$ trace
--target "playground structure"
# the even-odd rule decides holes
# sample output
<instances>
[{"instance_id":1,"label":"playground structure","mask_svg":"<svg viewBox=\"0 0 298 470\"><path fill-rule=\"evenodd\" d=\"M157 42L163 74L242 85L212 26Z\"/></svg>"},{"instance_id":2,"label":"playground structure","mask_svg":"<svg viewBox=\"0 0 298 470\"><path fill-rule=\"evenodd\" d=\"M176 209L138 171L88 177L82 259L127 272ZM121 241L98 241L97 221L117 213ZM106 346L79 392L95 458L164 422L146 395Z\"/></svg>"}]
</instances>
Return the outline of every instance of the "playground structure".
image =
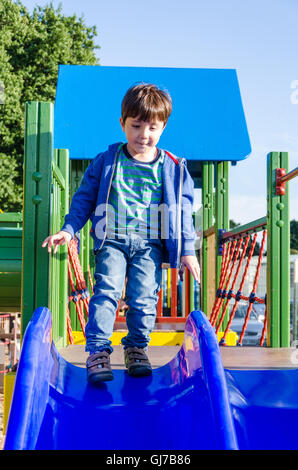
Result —
<instances>
[{"instance_id":1,"label":"playground structure","mask_svg":"<svg viewBox=\"0 0 298 470\"><path fill-rule=\"evenodd\" d=\"M237 155L228 157L229 141L222 145L220 151L213 148L208 152L202 143L201 156L195 155L189 166L196 183L202 186L203 226L203 240L200 252L202 271L200 302L194 294L196 286L191 275L187 272L184 283L177 290L177 270L164 267L164 288L160 295L157 322L172 325L185 325L185 336L180 352L169 365L157 370L154 381L146 391L163 395L153 413L158 413L161 407L165 407L163 426L174 423L175 407L173 413L168 406L171 400L178 400L181 413L185 411L185 403L176 397L184 391L188 394L194 386L195 413L185 440L177 442L173 436L166 441L158 434L160 444L148 440L148 446L152 448L255 448L251 435L245 437L247 422L251 426L253 412L238 409L233 400L235 396L246 395L243 384L247 385L248 371L228 372L223 370L214 330L224 345L239 299L249 302L244 326L248 321L252 302L266 303L266 316L261 346L267 329L267 346L271 348L289 348L289 222L287 185L281 189L288 176L288 156L286 152L268 154L267 166L268 212L266 217L229 231L228 199L229 161L236 162L248 155L250 147L242 112L240 95L235 90L235 75L229 77L234 99L232 108L233 120L238 121L239 142ZM93 407L94 397L84 383L79 391L77 387L83 372L65 362L58 353L60 347L73 342L73 332L83 331L88 314L88 298L92 290L92 248L89 235L89 224L81 231L78 251L76 242L71 243L69 249L64 247L51 257L40 248L44 237L60 229L72 195L78 186L89 160L72 136L72 145L57 150L53 148L62 138L67 140L70 124L61 120L61 108L65 107L64 98L74 99L70 92L66 96L68 73L85 72L90 68L63 67L59 76L55 112L52 103L26 103L24 178L24 208L22 228L17 235L23 240L22 257L10 278L22 276L20 299L22 318L21 334L29 349L40 355L49 366L47 373L51 375L41 377L40 382L30 384L40 390L36 404L39 422L33 433L31 417L24 415L18 428L15 424L19 411L25 408L30 396L22 398L30 370L36 376L38 364L31 364L32 353L24 352L20 362L5 448L74 448L85 444L72 434L64 441L61 434L75 420L64 407L68 400L83 411L84 393L88 395L87 407ZM256 236L259 231L264 232L259 262L262 256L267 235L267 299L257 298L258 269L256 273L253 293L233 292L241 263L250 263ZM298 448L296 441L287 434L270 441L259 441L263 448ZM199 421L203 427L212 415L216 417L213 426L195 440L193 430ZM297 415L297 404L291 395L292 416L285 412L284 423L290 431ZM119 372L110 392L115 398L117 387L123 390L123 373ZM59 436L48 436L43 425L59 425ZM209 395L208 389L214 389L218 376L221 381L219 399L215 398L215 391ZM169 374L176 378L167 382L167 390L160 391L160 382ZM272 400L270 419L281 410L276 409L279 396ZM288 374L280 372L285 381L298 380L292 369ZM130 448L123 441L116 446L114 442L106 443L107 448ZM249 379L263 385L264 375L257 373ZM42 345L34 337L34 331L48 340ZM106 403L95 409L99 416L104 416ZM202 404L207 400L210 406L205 415L202 411ZM228 308L231 299L236 299L230 318ZM116 321L123 323L125 317L119 310ZM77 126L76 117L69 109L67 114ZM207 327L210 350L205 344L206 336L203 332ZM277 376L269 380L270 391L275 385ZM142 411L151 413L153 408L146 407L146 399ZM242 418L235 422L235 408ZM13 229L4 228L3 232L13 235ZM206 315L196 312L187 320L190 313L201 309ZM246 259L245 255L252 235L253 239ZM212 350L216 355L216 362L212 362ZM115 399L119 407L123 406L123 401ZM258 401L259 397L249 396L252 401ZM91 448L98 446L98 441L91 443ZM81 400L73 400L77 393ZM260 409L266 414L264 403ZM240 345L245 331L245 325L240 340ZM144 441L136 444L141 449ZM200 363L199 352L204 356ZM177 302L180 297L180 312ZM225 410L221 417L220 408ZM126 390L132 390L129 383ZM70 420L66 426L65 417ZM290 178L297 174L296 169ZM43 306L50 309L38 309Z\"/></svg>"}]
</instances>

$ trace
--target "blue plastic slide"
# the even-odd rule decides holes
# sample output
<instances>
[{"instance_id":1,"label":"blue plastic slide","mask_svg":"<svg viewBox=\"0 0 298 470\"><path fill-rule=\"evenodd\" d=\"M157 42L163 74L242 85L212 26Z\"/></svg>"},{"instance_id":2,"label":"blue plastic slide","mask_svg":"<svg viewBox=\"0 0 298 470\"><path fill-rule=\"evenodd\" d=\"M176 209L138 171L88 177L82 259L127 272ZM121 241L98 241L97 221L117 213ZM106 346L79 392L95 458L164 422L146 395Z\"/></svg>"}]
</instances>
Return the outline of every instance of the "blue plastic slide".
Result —
<instances>
[{"instance_id":1,"label":"blue plastic slide","mask_svg":"<svg viewBox=\"0 0 298 470\"><path fill-rule=\"evenodd\" d=\"M201 311L192 312L186 323L184 342L176 357L166 365L154 370L151 377L132 378L123 370L114 370L115 380L96 387L87 384L85 370L68 363L60 356L51 340L51 312L46 308L39 308L34 313L25 333L10 412L4 449L85 449L128 450L257 449L298 449L296 426L298 415L298 370L232 371L224 370L215 333L205 315Z\"/></svg>"}]
</instances>

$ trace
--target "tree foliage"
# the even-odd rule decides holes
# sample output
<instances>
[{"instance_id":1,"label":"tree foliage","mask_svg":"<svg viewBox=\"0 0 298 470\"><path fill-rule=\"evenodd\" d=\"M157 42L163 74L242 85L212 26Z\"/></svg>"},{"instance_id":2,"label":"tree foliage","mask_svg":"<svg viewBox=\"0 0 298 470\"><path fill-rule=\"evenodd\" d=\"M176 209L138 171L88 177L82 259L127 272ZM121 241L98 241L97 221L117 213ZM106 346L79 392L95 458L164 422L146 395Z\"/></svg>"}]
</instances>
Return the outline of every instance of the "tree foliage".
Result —
<instances>
[{"instance_id":1,"label":"tree foliage","mask_svg":"<svg viewBox=\"0 0 298 470\"><path fill-rule=\"evenodd\" d=\"M86 25L83 17L67 16L63 14L61 5L56 10L52 3L44 7L36 7L32 16L20 1L6 0L0 0L0 80L4 86L4 102L0 106L0 209L4 211L18 211L22 209L22 176L24 129L24 106L26 101L54 101L57 81L59 64L72 64L99 65L94 51L100 47L95 45L94 40L97 34L95 26L90 27Z\"/></svg>"}]
</instances>

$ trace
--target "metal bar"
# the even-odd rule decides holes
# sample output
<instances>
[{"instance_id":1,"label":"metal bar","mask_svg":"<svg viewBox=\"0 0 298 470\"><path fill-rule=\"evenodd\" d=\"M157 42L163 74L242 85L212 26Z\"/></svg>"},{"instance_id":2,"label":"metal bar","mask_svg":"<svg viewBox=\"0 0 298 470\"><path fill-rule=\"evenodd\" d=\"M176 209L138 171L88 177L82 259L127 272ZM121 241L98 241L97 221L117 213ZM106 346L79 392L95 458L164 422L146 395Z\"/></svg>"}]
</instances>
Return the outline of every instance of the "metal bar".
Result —
<instances>
[{"instance_id":1,"label":"metal bar","mask_svg":"<svg viewBox=\"0 0 298 470\"><path fill-rule=\"evenodd\" d=\"M267 217L262 217L264 218L257 219L251 222L241 226L236 227L228 232L224 233L222 236L222 240L225 241L230 240L228 239L239 237L246 234L262 231L266 227L267 223Z\"/></svg>"},{"instance_id":2,"label":"metal bar","mask_svg":"<svg viewBox=\"0 0 298 470\"><path fill-rule=\"evenodd\" d=\"M298 176L298 167L297 167L285 175L281 177L280 178L280 182L283 183L284 183L289 181L297 176Z\"/></svg>"}]
</instances>

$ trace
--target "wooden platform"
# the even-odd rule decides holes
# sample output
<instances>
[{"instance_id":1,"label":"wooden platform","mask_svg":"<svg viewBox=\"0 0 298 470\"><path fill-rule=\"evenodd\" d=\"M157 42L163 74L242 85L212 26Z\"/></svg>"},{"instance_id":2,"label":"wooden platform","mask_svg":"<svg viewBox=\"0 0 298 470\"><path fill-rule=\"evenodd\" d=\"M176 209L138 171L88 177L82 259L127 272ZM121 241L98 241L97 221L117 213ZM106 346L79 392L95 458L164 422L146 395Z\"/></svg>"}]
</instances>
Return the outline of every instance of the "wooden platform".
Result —
<instances>
[{"instance_id":1,"label":"wooden platform","mask_svg":"<svg viewBox=\"0 0 298 470\"><path fill-rule=\"evenodd\" d=\"M220 347L224 367L227 369L244 369L248 370L267 369L298 369L298 349L292 348L277 348L277 349L253 347ZM168 363L176 355L180 348L179 346L151 346L147 352L153 368L156 368ZM84 345L73 345L60 349L59 352L68 362L80 367L85 367L86 359L88 355L85 351ZM111 356L111 364L113 369L124 369L124 365L123 350L122 346L113 346L114 350Z\"/></svg>"},{"instance_id":2,"label":"wooden platform","mask_svg":"<svg viewBox=\"0 0 298 470\"><path fill-rule=\"evenodd\" d=\"M181 346L151 346L148 351L148 356L150 361L153 368L156 368L168 363L171 359L175 357ZM77 366L81 367L85 367L85 363L88 356L83 345L72 345L65 348L59 349L59 353L69 362ZM124 360L123 347L117 345L113 347L114 351L111 355L111 364L112 368L117 369L124 369Z\"/></svg>"},{"instance_id":3,"label":"wooden platform","mask_svg":"<svg viewBox=\"0 0 298 470\"><path fill-rule=\"evenodd\" d=\"M255 347L220 347L222 357L224 366L227 369L251 369L255 370L260 369L298 369L298 349L292 348L277 348Z\"/></svg>"}]
</instances>

